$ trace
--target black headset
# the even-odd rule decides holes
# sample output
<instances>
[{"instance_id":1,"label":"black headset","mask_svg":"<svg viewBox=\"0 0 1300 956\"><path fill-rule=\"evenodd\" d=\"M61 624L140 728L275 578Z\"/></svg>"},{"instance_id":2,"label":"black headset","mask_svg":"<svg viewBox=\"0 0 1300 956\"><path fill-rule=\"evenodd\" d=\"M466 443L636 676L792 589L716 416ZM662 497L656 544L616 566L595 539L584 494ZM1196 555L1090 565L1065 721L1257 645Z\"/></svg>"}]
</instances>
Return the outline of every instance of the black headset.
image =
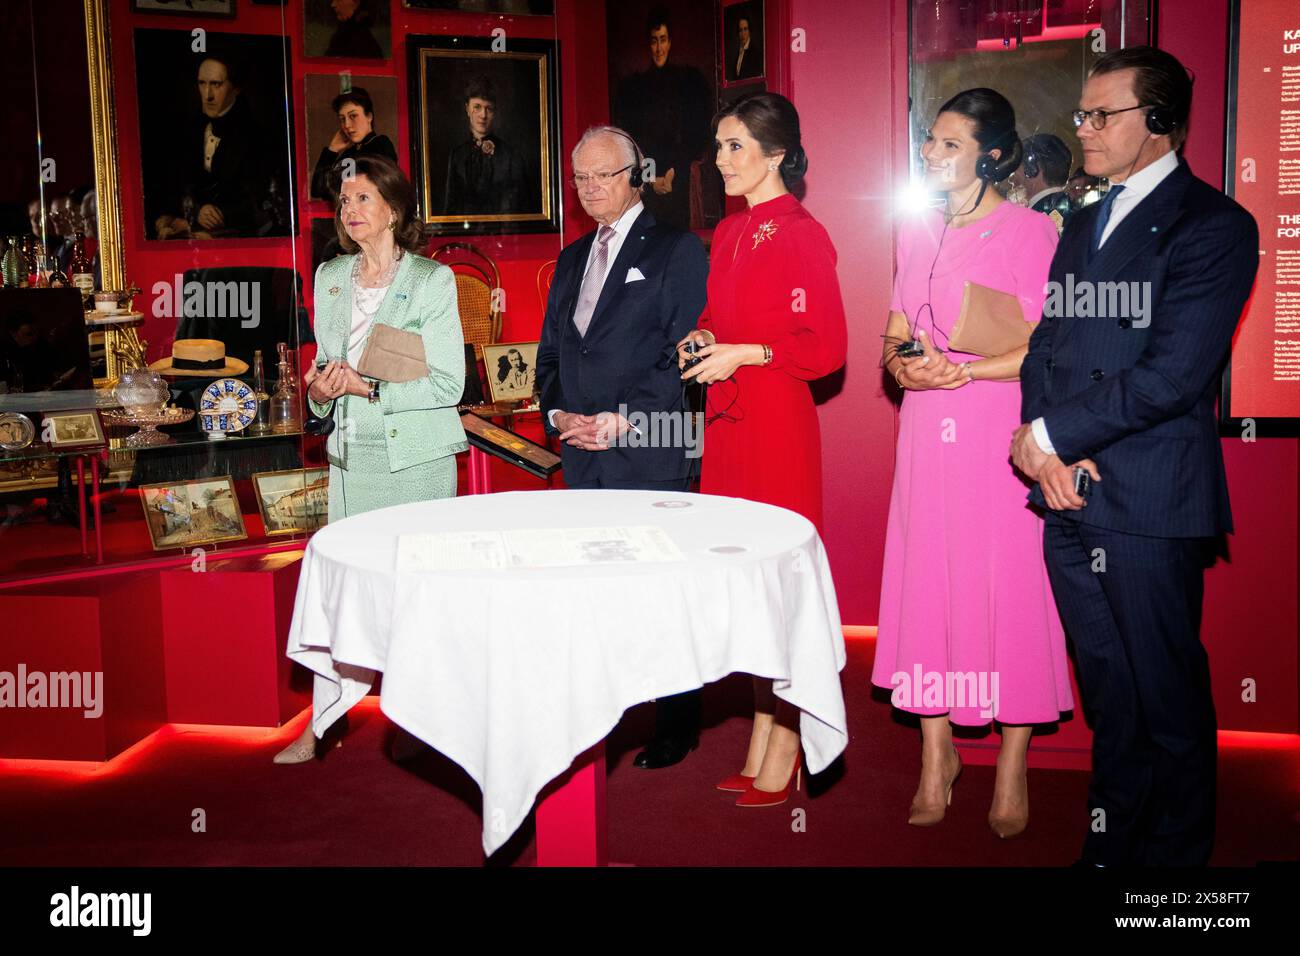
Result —
<instances>
[{"instance_id":1,"label":"black headset","mask_svg":"<svg viewBox=\"0 0 1300 956\"><path fill-rule=\"evenodd\" d=\"M1037 156L1032 147L1025 150L1022 163L1025 177L1028 179L1036 178L1040 173Z\"/></svg>"},{"instance_id":2,"label":"black headset","mask_svg":"<svg viewBox=\"0 0 1300 956\"><path fill-rule=\"evenodd\" d=\"M1194 90L1195 76L1194 72L1184 67L1188 75L1189 83L1187 91L1187 101L1174 104L1156 104L1149 107L1145 115L1146 126L1149 132L1155 135L1168 135L1185 122L1190 109L1190 100Z\"/></svg>"},{"instance_id":3,"label":"black headset","mask_svg":"<svg viewBox=\"0 0 1300 956\"><path fill-rule=\"evenodd\" d=\"M1156 135L1169 135L1179 124L1174 111L1169 105L1159 104L1148 109L1145 116L1146 126L1149 132Z\"/></svg>"},{"instance_id":4,"label":"black headset","mask_svg":"<svg viewBox=\"0 0 1300 956\"><path fill-rule=\"evenodd\" d=\"M992 156L990 152L980 152L975 164L975 175L986 184L996 181L997 168L1000 160ZM1015 130L1011 128L1000 135L993 143L989 149L998 148L1006 152L1007 147L1000 145L1010 139L1014 142Z\"/></svg>"},{"instance_id":5,"label":"black headset","mask_svg":"<svg viewBox=\"0 0 1300 956\"><path fill-rule=\"evenodd\" d=\"M635 165L629 173L629 184L632 189L641 189L645 183L643 176L643 168L644 158L638 145L631 135L614 127L607 127L606 131L623 137L629 141L633 146L636 159Z\"/></svg>"}]
</instances>

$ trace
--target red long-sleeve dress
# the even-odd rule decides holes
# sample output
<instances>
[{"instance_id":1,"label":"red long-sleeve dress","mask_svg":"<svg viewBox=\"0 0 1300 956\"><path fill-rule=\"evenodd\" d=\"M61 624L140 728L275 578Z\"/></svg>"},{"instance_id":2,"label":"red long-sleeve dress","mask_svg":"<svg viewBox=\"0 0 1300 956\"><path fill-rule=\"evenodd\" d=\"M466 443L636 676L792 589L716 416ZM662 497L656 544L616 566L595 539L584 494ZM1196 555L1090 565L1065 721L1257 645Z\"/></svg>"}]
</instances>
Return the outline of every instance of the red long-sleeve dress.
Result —
<instances>
[{"instance_id":1,"label":"red long-sleeve dress","mask_svg":"<svg viewBox=\"0 0 1300 956\"><path fill-rule=\"evenodd\" d=\"M801 513L821 529L821 454L818 418L808 382L829 374L844 365L847 341L846 321L836 270L836 252L825 230L792 195L786 194L725 218L716 228L712 242L707 306L699 324L713 333L721 344L768 344L774 352L771 366L741 366L729 380L710 385L701 477L701 493L739 497L780 506Z\"/></svg>"}]
</instances>

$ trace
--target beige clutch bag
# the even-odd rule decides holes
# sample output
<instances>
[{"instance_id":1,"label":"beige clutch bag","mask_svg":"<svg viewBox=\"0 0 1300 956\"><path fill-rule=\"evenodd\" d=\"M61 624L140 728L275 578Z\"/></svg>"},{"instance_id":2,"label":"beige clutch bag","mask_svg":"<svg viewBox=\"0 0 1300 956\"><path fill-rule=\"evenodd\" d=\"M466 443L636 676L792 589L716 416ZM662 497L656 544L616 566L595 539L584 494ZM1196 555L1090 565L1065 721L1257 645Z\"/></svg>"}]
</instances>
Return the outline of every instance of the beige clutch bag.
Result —
<instances>
[{"instance_id":1,"label":"beige clutch bag","mask_svg":"<svg viewBox=\"0 0 1300 956\"><path fill-rule=\"evenodd\" d=\"M959 317L949 338L949 350L988 357L1004 354L1028 343L1033 328L1032 324L1026 321L1021 304L1015 296L972 282L966 282Z\"/></svg>"},{"instance_id":2,"label":"beige clutch bag","mask_svg":"<svg viewBox=\"0 0 1300 956\"><path fill-rule=\"evenodd\" d=\"M364 377L389 382L404 382L428 377L429 373L423 340L420 335L377 324L372 327L362 356L357 366L357 372Z\"/></svg>"}]
</instances>

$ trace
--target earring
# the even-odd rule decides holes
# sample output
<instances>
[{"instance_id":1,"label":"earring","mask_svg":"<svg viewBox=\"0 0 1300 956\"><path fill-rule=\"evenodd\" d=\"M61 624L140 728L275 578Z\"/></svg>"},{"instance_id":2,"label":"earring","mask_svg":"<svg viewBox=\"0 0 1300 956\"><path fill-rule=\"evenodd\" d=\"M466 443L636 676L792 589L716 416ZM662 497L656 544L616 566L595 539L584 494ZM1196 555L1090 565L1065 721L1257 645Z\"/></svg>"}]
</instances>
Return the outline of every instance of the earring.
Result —
<instances>
[{"instance_id":1,"label":"earring","mask_svg":"<svg viewBox=\"0 0 1300 956\"><path fill-rule=\"evenodd\" d=\"M774 163L769 163L768 167L769 171L776 171L777 167L778 166Z\"/></svg>"},{"instance_id":2,"label":"earring","mask_svg":"<svg viewBox=\"0 0 1300 956\"><path fill-rule=\"evenodd\" d=\"M390 220L389 227L390 231L395 231L395 218Z\"/></svg>"}]
</instances>

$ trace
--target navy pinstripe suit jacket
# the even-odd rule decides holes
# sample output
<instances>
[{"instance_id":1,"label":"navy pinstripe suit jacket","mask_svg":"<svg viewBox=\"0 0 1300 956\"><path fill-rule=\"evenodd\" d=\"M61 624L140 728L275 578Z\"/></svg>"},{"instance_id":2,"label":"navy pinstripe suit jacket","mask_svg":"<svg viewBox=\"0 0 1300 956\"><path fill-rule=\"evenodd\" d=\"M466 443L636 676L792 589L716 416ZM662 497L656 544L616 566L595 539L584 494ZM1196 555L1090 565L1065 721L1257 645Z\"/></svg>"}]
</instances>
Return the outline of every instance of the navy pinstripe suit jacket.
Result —
<instances>
[{"instance_id":1,"label":"navy pinstripe suit jacket","mask_svg":"<svg viewBox=\"0 0 1300 956\"><path fill-rule=\"evenodd\" d=\"M1210 537L1233 529L1215 411L1217 383L1258 267L1258 229L1252 216L1231 199L1199 179L1182 162L1121 221L1095 256L1090 249L1099 203L1079 211L1067 223L1050 268L1048 301L1021 369L1022 421L1043 417L1053 446L1064 463L1092 457L1103 480L1094 483L1087 508L1062 513L1065 517L1110 530L1160 537ZM1034 485L1028 500L1046 508L1040 486Z\"/></svg>"}]
</instances>

